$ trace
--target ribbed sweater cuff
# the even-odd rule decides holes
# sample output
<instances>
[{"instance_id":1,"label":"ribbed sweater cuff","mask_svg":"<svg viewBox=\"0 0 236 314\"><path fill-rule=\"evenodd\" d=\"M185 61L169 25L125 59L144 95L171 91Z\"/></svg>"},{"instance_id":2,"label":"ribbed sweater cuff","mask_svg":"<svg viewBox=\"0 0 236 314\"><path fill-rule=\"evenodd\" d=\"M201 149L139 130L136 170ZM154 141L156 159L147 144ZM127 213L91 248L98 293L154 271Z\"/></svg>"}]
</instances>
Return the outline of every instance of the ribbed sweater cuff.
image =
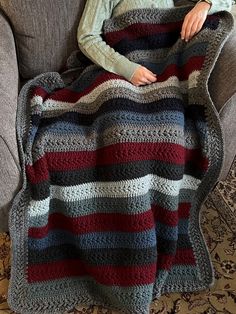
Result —
<instances>
[{"instance_id":1,"label":"ribbed sweater cuff","mask_svg":"<svg viewBox=\"0 0 236 314\"><path fill-rule=\"evenodd\" d=\"M123 56L122 57L118 59L118 60L114 65L114 71L118 74L124 77L128 80L130 81L135 71L135 70L141 65L131 61L130 60Z\"/></svg>"},{"instance_id":2,"label":"ribbed sweater cuff","mask_svg":"<svg viewBox=\"0 0 236 314\"><path fill-rule=\"evenodd\" d=\"M208 13L209 14L213 14L222 10L224 11L225 10L230 12L232 8L232 4L229 0L228 3L225 3L223 8L219 3L216 2L218 1L212 1L212 4L210 9Z\"/></svg>"}]
</instances>

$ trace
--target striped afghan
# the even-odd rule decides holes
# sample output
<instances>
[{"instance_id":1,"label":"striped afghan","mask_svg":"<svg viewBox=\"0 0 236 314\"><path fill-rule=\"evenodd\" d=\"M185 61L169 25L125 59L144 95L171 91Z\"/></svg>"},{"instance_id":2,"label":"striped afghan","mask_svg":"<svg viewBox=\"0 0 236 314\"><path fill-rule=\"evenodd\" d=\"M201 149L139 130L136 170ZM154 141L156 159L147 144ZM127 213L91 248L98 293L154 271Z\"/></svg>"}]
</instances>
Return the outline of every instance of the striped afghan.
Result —
<instances>
[{"instance_id":1,"label":"striped afghan","mask_svg":"<svg viewBox=\"0 0 236 314\"><path fill-rule=\"evenodd\" d=\"M64 73L50 72L39 75L25 84L19 95L17 115L17 135L23 175L23 185L14 200L10 215L10 233L12 240L12 264L8 300L10 307L18 313L62 313L76 305L100 305L123 313L138 314L148 314L151 301L166 292L196 291L208 288L214 284L214 273L208 249L199 224L200 207L219 177L224 155L224 144L219 116L211 100L207 86L209 76L220 52L232 28L233 20L229 13L221 12L208 17L201 32L187 43L180 39L181 24L188 8L182 7L165 10L151 9L132 10L104 22L104 39L116 50L130 59L147 67L157 75L157 82L150 85L136 87L119 75L108 72L85 59L82 67L79 61L77 50L68 60L67 69Z\"/></svg>"}]
</instances>

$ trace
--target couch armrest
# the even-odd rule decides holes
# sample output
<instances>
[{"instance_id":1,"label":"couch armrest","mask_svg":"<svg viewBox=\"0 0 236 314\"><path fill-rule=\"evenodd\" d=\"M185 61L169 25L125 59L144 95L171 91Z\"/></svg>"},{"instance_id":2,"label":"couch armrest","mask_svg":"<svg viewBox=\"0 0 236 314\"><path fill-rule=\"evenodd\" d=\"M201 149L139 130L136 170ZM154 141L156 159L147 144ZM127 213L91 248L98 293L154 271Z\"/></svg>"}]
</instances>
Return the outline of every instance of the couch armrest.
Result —
<instances>
[{"instance_id":1,"label":"couch armrest","mask_svg":"<svg viewBox=\"0 0 236 314\"><path fill-rule=\"evenodd\" d=\"M2 12L0 10L0 36L1 40L0 49L0 231L7 231L8 211L12 200L19 188L21 175L19 162L15 123L16 118L17 102L19 83L19 77L16 52L14 37L9 22Z\"/></svg>"},{"instance_id":2,"label":"couch armrest","mask_svg":"<svg viewBox=\"0 0 236 314\"><path fill-rule=\"evenodd\" d=\"M235 21L234 29L233 31L227 40L221 52L209 79L209 91L211 95L213 101L219 113L222 124L224 134L225 144L225 157L224 162L220 176L218 180L225 180L228 174L234 160L235 156L236 149L235 136L236 127L234 122L236 113L236 5L233 5L231 13L233 14Z\"/></svg>"},{"instance_id":3,"label":"couch armrest","mask_svg":"<svg viewBox=\"0 0 236 314\"><path fill-rule=\"evenodd\" d=\"M214 68L209 79L209 91L211 95L216 108L219 112L227 101L236 93L236 5L234 5L231 12L234 17L234 28L231 34L225 43L219 56L217 60Z\"/></svg>"}]
</instances>

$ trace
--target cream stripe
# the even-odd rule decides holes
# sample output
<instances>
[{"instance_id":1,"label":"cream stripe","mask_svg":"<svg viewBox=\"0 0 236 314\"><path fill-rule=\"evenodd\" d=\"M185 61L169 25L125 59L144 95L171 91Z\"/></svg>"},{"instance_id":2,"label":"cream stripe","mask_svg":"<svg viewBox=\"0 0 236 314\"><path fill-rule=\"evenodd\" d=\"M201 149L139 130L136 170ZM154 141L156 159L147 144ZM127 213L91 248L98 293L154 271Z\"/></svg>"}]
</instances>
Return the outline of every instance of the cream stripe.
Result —
<instances>
[{"instance_id":1,"label":"cream stripe","mask_svg":"<svg viewBox=\"0 0 236 314\"><path fill-rule=\"evenodd\" d=\"M49 201L53 198L68 202L76 201L98 197L108 197L123 198L136 197L147 194L152 189L167 195L178 196L180 189L185 189L196 190L198 187L201 181L192 176L184 174L183 179L181 180L171 180L151 174L149 174L141 178L114 182L115 181L105 182L95 182L65 187L54 185L50 186L50 198L40 201L31 200L29 207L29 216L40 216L46 214L49 209Z\"/></svg>"}]
</instances>

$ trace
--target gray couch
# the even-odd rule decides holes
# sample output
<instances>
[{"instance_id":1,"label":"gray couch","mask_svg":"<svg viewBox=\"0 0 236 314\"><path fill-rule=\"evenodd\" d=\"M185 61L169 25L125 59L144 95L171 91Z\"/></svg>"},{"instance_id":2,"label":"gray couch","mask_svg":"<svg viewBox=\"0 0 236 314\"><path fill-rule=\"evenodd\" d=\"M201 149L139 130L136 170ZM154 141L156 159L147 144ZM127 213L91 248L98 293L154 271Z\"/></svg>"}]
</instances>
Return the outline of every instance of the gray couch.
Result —
<instances>
[{"instance_id":1,"label":"gray couch","mask_svg":"<svg viewBox=\"0 0 236 314\"><path fill-rule=\"evenodd\" d=\"M8 214L13 198L21 187L21 167L19 162L15 128L15 123L18 93L23 84L28 80L41 73L51 71L62 71L67 58L72 51L78 49L76 35L78 23L86 0L39 0L35 1L25 0L0 0L0 36L1 40L0 49L0 113L1 117L0 132L0 231L8 231ZM236 144L234 138L236 134L236 124L234 120L236 116L236 31L234 31L223 48L209 81L209 91L221 118L225 139L225 159L223 168L219 179L223 181L226 177L235 156Z\"/></svg>"}]
</instances>

